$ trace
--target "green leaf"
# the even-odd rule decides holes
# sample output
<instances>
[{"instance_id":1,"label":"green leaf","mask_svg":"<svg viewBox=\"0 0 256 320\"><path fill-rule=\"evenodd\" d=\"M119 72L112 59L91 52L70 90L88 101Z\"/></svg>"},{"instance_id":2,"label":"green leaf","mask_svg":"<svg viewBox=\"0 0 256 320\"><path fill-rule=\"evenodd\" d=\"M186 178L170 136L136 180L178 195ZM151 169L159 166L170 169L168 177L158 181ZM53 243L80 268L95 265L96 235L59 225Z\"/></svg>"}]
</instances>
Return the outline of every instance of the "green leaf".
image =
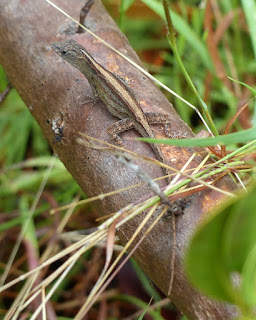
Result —
<instances>
[{"instance_id":1,"label":"green leaf","mask_svg":"<svg viewBox=\"0 0 256 320\"><path fill-rule=\"evenodd\" d=\"M256 186L248 193L242 193L234 199L221 206L216 213L207 216L193 236L188 249L185 260L185 266L189 277L194 284L205 293L220 300L239 305L242 309L248 306L255 306L256 302L255 285L256 287L256 231L256 217L255 213L256 201ZM242 280L242 285L235 284L231 281L233 273L239 273Z\"/></svg>"},{"instance_id":2,"label":"green leaf","mask_svg":"<svg viewBox=\"0 0 256 320\"><path fill-rule=\"evenodd\" d=\"M221 214L226 214L228 217L224 231L224 236L222 245L223 251L223 259L228 271L231 272L235 271L240 273L242 270L245 262L252 249L256 243L256 217L255 213L256 201L256 189L254 188L250 193L242 197L237 199L235 203L232 204L223 210Z\"/></svg>"},{"instance_id":3,"label":"green leaf","mask_svg":"<svg viewBox=\"0 0 256 320\"><path fill-rule=\"evenodd\" d=\"M229 277L223 264L221 252L223 237L223 232L228 215L224 214L216 214L218 215L208 217L193 236L192 240L190 243L185 259L185 268L189 278L195 286L207 294L215 298L232 303L234 302L233 298L230 292L232 288Z\"/></svg>"},{"instance_id":4,"label":"green leaf","mask_svg":"<svg viewBox=\"0 0 256 320\"><path fill-rule=\"evenodd\" d=\"M242 294L247 304L251 306L251 307L255 307L256 303L256 243L254 247L248 256L246 261L245 261L243 270L242 271Z\"/></svg>"}]
</instances>

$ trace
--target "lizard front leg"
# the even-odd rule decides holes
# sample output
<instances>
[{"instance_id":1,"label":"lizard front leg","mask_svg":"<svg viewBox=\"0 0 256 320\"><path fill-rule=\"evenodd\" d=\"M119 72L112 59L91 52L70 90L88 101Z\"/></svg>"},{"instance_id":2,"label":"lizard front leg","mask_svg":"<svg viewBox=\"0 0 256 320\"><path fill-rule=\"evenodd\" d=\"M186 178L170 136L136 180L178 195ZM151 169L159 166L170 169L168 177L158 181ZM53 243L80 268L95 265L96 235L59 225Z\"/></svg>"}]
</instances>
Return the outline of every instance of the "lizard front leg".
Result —
<instances>
[{"instance_id":1,"label":"lizard front leg","mask_svg":"<svg viewBox=\"0 0 256 320\"><path fill-rule=\"evenodd\" d=\"M126 118L116 122L107 129L107 132L114 142L116 144L121 147L124 147L122 140L118 135L118 134L123 132L134 128L135 127L133 121L127 118Z\"/></svg>"},{"instance_id":2,"label":"lizard front leg","mask_svg":"<svg viewBox=\"0 0 256 320\"><path fill-rule=\"evenodd\" d=\"M116 144L122 147L124 146L122 141L120 137L118 135L123 132L131 129L135 128L134 122L131 120L127 118L126 118L116 122L107 129L107 132L112 139L115 143ZM172 137L171 126L171 121L169 115L160 113L156 113L152 112L153 113L147 113L145 114L147 118L149 124L163 124L164 126L165 133L167 137Z\"/></svg>"}]
</instances>

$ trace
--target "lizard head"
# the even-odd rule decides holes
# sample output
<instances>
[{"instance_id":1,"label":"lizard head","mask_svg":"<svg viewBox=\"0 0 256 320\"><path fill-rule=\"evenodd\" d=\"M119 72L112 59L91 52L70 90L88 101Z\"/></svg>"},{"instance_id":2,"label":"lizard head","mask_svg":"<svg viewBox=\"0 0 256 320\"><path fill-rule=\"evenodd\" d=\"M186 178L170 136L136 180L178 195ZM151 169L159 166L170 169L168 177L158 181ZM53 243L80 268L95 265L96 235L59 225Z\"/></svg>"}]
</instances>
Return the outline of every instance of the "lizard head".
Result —
<instances>
[{"instance_id":1,"label":"lizard head","mask_svg":"<svg viewBox=\"0 0 256 320\"><path fill-rule=\"evenodd\" d=\"M74 40L72 39L63 42L59 42L51 43L51 46L55 52L65 60L71 64L78 69L81 70L81 64L83 64L83 68L86 68L86 62L84 59L84 55L81 55L81 52L84 52L85 49Z\"/></svg>"}]
</instances>

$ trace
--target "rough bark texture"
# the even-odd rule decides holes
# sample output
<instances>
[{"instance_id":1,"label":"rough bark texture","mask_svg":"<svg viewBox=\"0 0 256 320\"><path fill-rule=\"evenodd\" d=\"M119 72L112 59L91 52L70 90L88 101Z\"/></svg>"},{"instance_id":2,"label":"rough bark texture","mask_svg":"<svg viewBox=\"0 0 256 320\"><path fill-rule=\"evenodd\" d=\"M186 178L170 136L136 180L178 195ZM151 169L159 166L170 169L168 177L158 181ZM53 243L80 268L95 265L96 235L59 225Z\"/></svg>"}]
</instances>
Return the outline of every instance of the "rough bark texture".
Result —
<instances>
[{"instance_id":1,"label":"rough bark texture","mask_svg":"<svg viewBox=\"0 0 256 320\"><path fill-rule=\"evenodd\" d=\"M106 132L107 127L116 120L100 102L92 106L87 97L91 92L87 81L78 71L62 60L51 50L50 43L72 37L85 47L96 59L112 72L120 75L128 81L144 111L158 111L157 105L169 112L173 120L172 127L175 134L179 131L191 136L192 132L178 116L172 106L151 81L97 40L87 33L74 35L74 25L66 18L43 0L1 0L0 5L0 62L4 68L12 84L17 90L42 129L46 138L74 178L88 196L104 193L136 183L138 179L135 174L119 164L111 153L99 151L76 143L79 131L100 139L111 142ZM176 219L177 247L173 288L170 298L189 319L229 319L234 315L233 308L211 301L192 288L182 270L182 258L190 235L201 216L221 201L221 194L211 191L205 191L195 195L191 203L185 210L184 215ZM172 230L171 223L163 219L157 225L136 251L135 258L147 274L163 292L167 293L170 275L170 263L172 248ZM97 0L86 20L86 26L119 50L140 64L138 58L126 40L100 3ZM149 190L141 187L110 198L98 203L99 215L113 212L143 196ZM191 148L164 147L163 150L173 166L180 169L195 150ZM78 0L63 0L55 2L77 20L83 3ZM126 140L125 147L154 158L152 150L147 144ZM123 244L129 239L142 219L137 218L130 222L120 231L119 235ZM143 163L143 168L153 176L158 176L162 173L161 169L151 164ZM225 178L217 183L220 188L231 191L234 187L229 179ZM53 130L54 122L63 128L63 138ZM139 136L132 130L123 134L122 138ZM155 129L162 133L161 125ZM201 161L198 156L193 165Z\"/></svg>"}]
</instances>

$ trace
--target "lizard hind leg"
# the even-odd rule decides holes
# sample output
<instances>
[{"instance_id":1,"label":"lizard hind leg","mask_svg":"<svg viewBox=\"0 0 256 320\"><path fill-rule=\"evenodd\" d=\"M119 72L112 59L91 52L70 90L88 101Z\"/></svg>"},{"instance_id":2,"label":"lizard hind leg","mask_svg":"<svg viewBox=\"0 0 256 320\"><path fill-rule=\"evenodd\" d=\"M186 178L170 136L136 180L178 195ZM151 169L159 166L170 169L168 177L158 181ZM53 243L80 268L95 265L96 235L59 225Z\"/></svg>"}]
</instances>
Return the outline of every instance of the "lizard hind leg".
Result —
<instances>
[{"instance_id":1,"label":"lizard hind leg","mask_svg":"<svg viewBox=\"0 0 256 320\"><path fill-rule=\"evenodd\" d=\"M146 112L146 116L149 124L163 124L164 126L165 133L167 137L172 137L171 122L170 116L167 114L151 112L147 113Z\"/></svg>"},{"instance_id":2,"label":"lizard hind leg","mask_svg":"<svg viewBox=\"0 0 256 320\"><path fill-rule=\"evenodd\" d=\"M134 122L127 118L126 119L122 119L116 122L107 129L107 132L117 146L124 147L122 139L119 137L119 133L121 133L123 132L134 128Z\"/></svg>"}]
</instances>

